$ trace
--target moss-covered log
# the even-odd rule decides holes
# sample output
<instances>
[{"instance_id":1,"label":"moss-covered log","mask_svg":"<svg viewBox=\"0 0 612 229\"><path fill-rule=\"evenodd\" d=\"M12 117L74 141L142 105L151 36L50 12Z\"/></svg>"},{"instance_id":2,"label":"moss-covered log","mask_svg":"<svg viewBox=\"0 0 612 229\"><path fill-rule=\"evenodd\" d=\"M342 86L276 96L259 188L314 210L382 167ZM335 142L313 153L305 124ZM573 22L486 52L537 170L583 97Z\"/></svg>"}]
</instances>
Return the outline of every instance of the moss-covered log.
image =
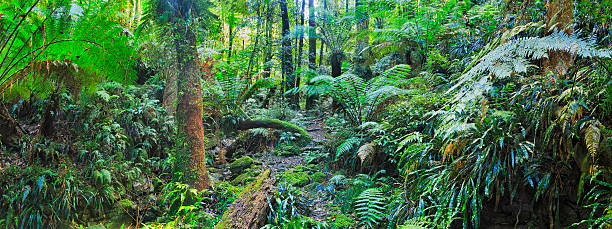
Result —
<instances>
[{"instance_id":1,"label":"moss-covered log","mask_svg":"<svg viewBox=\"0 0 612 229\"><path fill-rule=\"evenodd\" d=\"M267 170L259 175L256 180L252 181L244 190L242 193L225 213L214 228L217 229L244 229L259 228L265 225L269 211L270 211L267 198L272 198L275 192L274 183L274 178L270 176L270 170Z\"/></svg>"},{"instance_id":2,"label":"moss-covered log","mask_svg":"<svg viewBox=\"0 0 612 229\"><path fill-rule=\"evenodd\" d=\"M258 128L268 128L282 130L297 133L299 133L302 138L306 140L310 140L311 138L309 134L302 128L295 125L291 123L275 119L262 119L258 120L243 120L238 123L237 128L239 130L246 130Z\"/></svg>"}]
</instances>

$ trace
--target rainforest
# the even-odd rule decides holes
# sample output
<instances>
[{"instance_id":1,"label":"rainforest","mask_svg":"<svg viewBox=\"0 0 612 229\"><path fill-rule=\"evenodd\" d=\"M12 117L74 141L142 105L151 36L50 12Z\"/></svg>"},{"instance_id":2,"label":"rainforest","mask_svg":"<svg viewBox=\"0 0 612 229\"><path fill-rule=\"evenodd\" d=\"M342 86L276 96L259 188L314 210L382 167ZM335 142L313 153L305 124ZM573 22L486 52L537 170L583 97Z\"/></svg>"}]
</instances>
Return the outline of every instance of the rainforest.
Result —
<instances>
[{"instance_id":1,"label":"rainforest","mask_svg":"<svg viewBox=\"0 0 612 229\"><path fill-rule=\"evenodd\" d=\"M133 228L300 229L549 228L612 228L612 0L1 0L0 5L0 228L116 229Z\"/></svg>"}]
</instances>

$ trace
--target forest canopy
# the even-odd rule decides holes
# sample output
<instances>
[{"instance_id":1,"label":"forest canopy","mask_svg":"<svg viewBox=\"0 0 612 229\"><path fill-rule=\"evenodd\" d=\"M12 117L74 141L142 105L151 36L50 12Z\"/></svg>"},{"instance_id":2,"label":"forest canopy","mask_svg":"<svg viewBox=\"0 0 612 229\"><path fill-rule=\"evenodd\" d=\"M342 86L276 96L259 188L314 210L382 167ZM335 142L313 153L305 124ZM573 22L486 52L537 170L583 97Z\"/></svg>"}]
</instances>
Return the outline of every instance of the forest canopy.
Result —
<instances>
[{"instance_id":1,"label":"forest canopy","mask_svg":"<svg viewBox=\"0 0 612 229\"><path fill-rule=\"evenodd\" d=\"M309 228L611 228L612 224L612 0L139 0L2 0L0 10L0 228L281 228L286 229Z\"/></svg>"}]
</instances>

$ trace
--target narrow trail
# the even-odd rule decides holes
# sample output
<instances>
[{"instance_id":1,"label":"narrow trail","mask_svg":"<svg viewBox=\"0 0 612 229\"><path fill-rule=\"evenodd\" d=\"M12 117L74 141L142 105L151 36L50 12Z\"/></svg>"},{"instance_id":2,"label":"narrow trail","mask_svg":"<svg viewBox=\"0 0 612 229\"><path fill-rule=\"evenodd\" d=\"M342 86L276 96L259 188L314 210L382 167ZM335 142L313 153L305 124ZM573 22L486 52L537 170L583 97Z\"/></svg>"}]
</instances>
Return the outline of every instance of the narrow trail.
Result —
<instances>
[{"instance_id":1,"label":"narrow trail","mask_svg":"<svg viewBox=\"0 0 612 229\"><path fill-rule=\"evenodd\" d=\"M325 119L321 117L317 117L313 118L299 113L304 124L303 128L310 134L312 141L306 146L302 148L302 153L294 156L279 156L269 153L259 154L254 156L255 159L261 162L264 169L270 169L272 174L280 174L296 166L305 165L304 158L304 153L316 151L320 151L323 147L323 143L328 141L327 136L328 134L325 128ZM309 200L309 206L311 213L309 216L313 219L320 222L325 221L330 214L329 203L328 199L324 196L322 188L318 187L313 190L307 190L302 187L302 191ZM331 174L327 173L325 174L329 176L321 183L326 183Z\"/></svg>"}]
</instances>

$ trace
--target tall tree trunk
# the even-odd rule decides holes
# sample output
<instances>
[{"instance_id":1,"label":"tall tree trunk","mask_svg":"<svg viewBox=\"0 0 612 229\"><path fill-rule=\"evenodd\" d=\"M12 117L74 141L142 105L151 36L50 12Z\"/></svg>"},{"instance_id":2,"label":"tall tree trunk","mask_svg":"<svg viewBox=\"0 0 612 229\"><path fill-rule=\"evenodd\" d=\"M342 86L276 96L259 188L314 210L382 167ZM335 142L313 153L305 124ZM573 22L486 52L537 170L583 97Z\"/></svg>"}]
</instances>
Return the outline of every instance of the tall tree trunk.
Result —
<instances>
[{"instance_id":1,"label":"tall tree trunk","mask_svg":"<svg viewBox=\"0 0 612 229\"><path fill-rule=\"evenodd\" d=\"M304 37L304 24L305 18L304 20L305 1L307 0L302 0L301 3L301 17L300 24L301 26L299 38L298 52L297 69L301 69L303 51ZM301 75L297 77L296 87L297 86L299 86L301 82Z\"/></svg>"},{"instance_id":2,"label":"tall tree trunk","mask_svg":"<svg viewBox=\"0 0 612 229\"><path fill-rule=\"evenodd\" d=\"M309 14L309 21L308 19L309 27L309 42L309 55L308 59L309 63L309 68L313 70L316 69L316 45L317 41L315 35L316 30L314 6L314 0L308 0Z\"/></svg>"},{"instance_id":3,"label":"tall tree trunk","mask_svg":"<svg viewBox=\"0 0 612 229\"><path fill-rule=\"evenodd\" d=\"M314 0L308 0L309 17L308 24L309 48L308 61L309 65L309 69L314 70L316 69L316 45L317 41L316 36L316 29L314 5ZM313 109L316 98L315 96L307 96L306 101L306 109Z\"/></svg>"},{"instance_id":4,"label":"tall tree trunk","mask_svg":"<svg viewBox=\"0 0 612 229\"><path fill-rule=\"evenodd\" d=\"M184 169L184 177L188 183L198 190L202 190L208 188L210 183L206 167L204 147L204 132L202 120L203 110L203 104L201 92L202 88L202 83L199 75L198 62L198 58L196 48L196 38L194 33L189 27L183 26L177 26L175 30L177 38L175 42L179 74L178 89L179 93L178 100L177 116L176 116L179 138L179 158L178 162L179 169ZM183 2L179 0L179 5Z\"/></svg>"},{"instance_id":5,"label":"tall tree trunk","mask_svg":"<svg viewBox=\"0 0 612 229\"><path fill-rule=\"evenodd\" d=\"M272 9L272 5L268 1L266 13L265 15L266 17L265 23L266 21L265 38L265 44L267 48L265 50L263 64L264 78L270 77L271 73L271 66L269 63L272 59L272 51L271 53L272 48L271 35L273 15ZM263 102L262 107L267 107L272 96L274 96L276 89L274 86L267 95Z\"/></svg>"},{"instance_id":6,"label":"tall tree trunk","mask_svg":"<svg viewBox=\"0 0 612 229\"><path fill-rule=\"evenodd\" d=\"M281 54L282 68L282 73L284 81L283 88L284 86L284 91L289 90L295 87L295 77L293 72L292 61L292 53L291 40L289 36L290 31L289 24L289 20L286 0L280 0L281 15L282 23L282 50ZM298 106L297 99L295 95L288 95L288 101L289 105L295 108Z\"/></svg>"},{"instance_id":7,"label":"tall tree trunk","mask_svg":"<svg viewBox=\"0 0 612 229\"><path fill-rule=\"evenodd\" d=\"M554 25L555 30L569 34L573 32L573 28L572 23L574 18L573 14L574 8L574 1L566 0L548 0L546 6L547 6L546 21L550 26ZM552 72L557 75L560 79L564 79L569 69L573 64L575 57L568 52L562 51L553 51L548 53L548 58L544 59L543 64L544 73Z\"/></svg>"},{"instance_id":8,"label":"tall tree trunk","mask_svg":"<svg viewBox=\"0 0 612 229\"><path fill-rule=\"evenodd\" d=\"M255 59L255 55L259 50L258 45L260 36L261 18L261 9L260 11L261 5L257 3L257 21L256 36L253 49L250 55L247 73L246 76L249 77L251 76L251 72L256 58Z\"/></svg>"},{"instance_id":9,"label":"tall tree trunk","mask_svg":"<svg viewBox=\"0 0 612 229\"><path fill-rule=\"evenodd\" d=\"M233 22L230 22L229 25L229 42L228 63L230 60L232 55L233 47L233 37L234 39L233 30Z\"/></svg>"},{"instance_id":10,"label":"tall tree trunk","mask_svg":"<svg viewBox=\"0 0 612 229\"><path fill-rule=\"evenodd\" d=\"M319 61L318 66L322 66L322 60L324 55L323 54L323 49L325 45L325 44L322 40L321 43L319 54ZM323 0L324 5L324 9L323 13L324 17L327 12L327 0Z\"/></svg>"},{"instance_id":11,"label":"tall tree trunk","mask_svg":"<svg viewBox=\"0 0 612 229\"><path fill-rule=\"evenodd\" d=\"M324 52L323 51L325 44L324 42L321 42L319 53L319 60L318 65L319 67L322 65L322 61L324 54L323 56Z\"/></svg>"}]
</instances>

